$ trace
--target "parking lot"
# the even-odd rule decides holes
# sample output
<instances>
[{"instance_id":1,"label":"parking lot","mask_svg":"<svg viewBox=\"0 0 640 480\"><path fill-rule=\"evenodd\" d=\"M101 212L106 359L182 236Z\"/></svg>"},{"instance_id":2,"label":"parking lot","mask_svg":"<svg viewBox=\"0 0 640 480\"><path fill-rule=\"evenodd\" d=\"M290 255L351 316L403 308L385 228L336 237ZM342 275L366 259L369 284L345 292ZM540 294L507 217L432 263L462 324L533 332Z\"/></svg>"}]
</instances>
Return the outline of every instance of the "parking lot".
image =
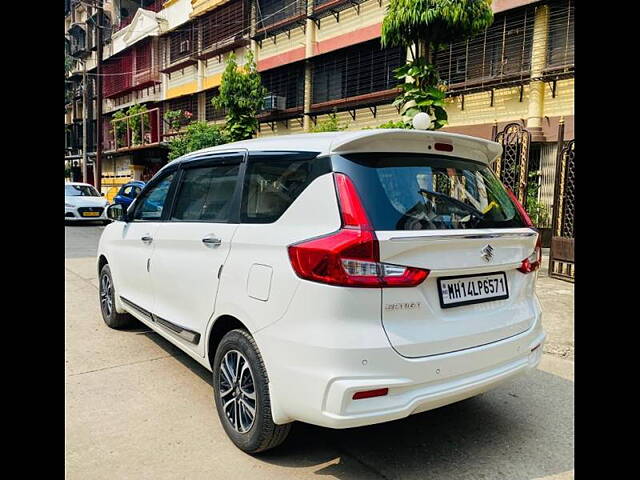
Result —
<instances>
[{"instance_id":1,"label":"parking lot","mask_svg":"<svg viewBox=\"0 0 640 480\"><path fill-rule=\"evenodd\" d=\"M574 478L573 428L573 285L547 277L545 269L540 274L538 291L543 307L543 321L549 337L539 369L480 396L395 422L346 430L333 430L296 423L287 441L280 448L255 457L242 453L228 440L218 420L213 401L210 372L142 324L126 331L109 330L100 317L95 255L102 225L65 226L65 303L66 479L281 479L314 478L359 479L563 479Z\"/></svg>"}]
</instances>

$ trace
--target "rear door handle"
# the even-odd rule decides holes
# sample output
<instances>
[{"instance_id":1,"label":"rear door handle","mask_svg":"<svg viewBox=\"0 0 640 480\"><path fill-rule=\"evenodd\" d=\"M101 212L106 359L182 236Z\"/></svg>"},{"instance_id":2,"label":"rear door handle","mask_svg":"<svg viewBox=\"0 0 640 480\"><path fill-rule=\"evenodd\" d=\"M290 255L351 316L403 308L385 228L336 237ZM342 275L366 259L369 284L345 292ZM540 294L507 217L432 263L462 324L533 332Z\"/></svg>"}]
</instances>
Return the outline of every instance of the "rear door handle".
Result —
<instances>
[{"instance_id":1,"label":"rear door handle","mask_svg":"<svg viewBox=\"0 0 640 480\"><path fill-rule=\"evenodd\" d=\"M141 237L141 241L147 245L151 244L153 240L153 238L147 235Z\"/></svg>"},{"instance_id":2,"label":"rear door handle","mask_svg":"<svg viewBox=\"0 0 640 480\"><path fill-rule=\"evenodd\" d=\"M208 235L202 239L202 243L206 246L210 248L215 248L220 246L222 242L222 240L214 235Z\"/></svg>"}]
</instances>

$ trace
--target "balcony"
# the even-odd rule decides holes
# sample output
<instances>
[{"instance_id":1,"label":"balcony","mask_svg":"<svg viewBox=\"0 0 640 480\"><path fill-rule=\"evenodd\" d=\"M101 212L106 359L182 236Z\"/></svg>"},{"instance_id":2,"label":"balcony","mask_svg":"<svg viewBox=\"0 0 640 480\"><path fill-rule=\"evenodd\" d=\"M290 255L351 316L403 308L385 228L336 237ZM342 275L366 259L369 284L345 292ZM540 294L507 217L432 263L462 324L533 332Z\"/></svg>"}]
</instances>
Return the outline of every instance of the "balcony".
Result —
<instances>
[{"instance_id":1,"label":"balcony","mask_svg":"<svg viewBox=\"0 0 640 480\"><path fill-rule=\"evenodd\" d=\"M116 119L112 119L107 125L104 142L105 151L110 153L137 150L160 146L161 139L160 108L154 108L148 111L139 113Z\"/></svg>"}]
</instances>

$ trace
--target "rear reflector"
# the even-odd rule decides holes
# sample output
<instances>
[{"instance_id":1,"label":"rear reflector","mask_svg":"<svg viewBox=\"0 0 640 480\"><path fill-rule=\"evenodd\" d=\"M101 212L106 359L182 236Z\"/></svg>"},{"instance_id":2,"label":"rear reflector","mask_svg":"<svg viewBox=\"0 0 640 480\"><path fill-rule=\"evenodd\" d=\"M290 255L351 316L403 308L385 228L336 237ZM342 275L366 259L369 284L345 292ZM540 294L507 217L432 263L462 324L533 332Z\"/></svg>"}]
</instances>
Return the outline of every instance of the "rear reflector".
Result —
<instances>
[{"instance_id":1,"label":"rear reflector","mask_svg":"<svg viewBox=\"0 0 640 480\"><path fill-rule=\"evenodd\" d=\"M436 150L449 152L453 151L453 145L449 144L441 143L435 143L434 145L434 149Z\"/></svg>"},{"instance_id":2,"label":"rear reflector","mask_svg":"<svg viewBox=\"0 0 640 480\"><path fill-rule=\"evenodd\" d=\"M354 393L353 398L354 400L375 397L384 396L388 394L388 388L380 388L382 389L377 389L365 391L362 391Z\"/></svg>"}]
</instances>

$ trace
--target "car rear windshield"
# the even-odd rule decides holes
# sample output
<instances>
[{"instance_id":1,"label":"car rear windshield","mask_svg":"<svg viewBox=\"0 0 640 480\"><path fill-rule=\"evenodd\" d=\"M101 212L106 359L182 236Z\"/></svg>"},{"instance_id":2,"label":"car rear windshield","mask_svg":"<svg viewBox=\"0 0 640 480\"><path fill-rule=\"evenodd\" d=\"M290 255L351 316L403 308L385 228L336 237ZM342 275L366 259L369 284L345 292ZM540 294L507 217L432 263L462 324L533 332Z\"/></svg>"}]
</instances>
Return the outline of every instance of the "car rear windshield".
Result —
<instances>
[{"instance_id":1,"label":"car rear windshield","mask_svg":"<svg viewBox=\"0 0 640 480\"><path fill-rule=\"evenodd\" d=\"M345 155L334 160L334 170L344 172L353 180L376 230L422 230L525 227L524 222L501 182L488 165L465 159L425 154L363 154Z\"/></svg>"}]
</instances>

